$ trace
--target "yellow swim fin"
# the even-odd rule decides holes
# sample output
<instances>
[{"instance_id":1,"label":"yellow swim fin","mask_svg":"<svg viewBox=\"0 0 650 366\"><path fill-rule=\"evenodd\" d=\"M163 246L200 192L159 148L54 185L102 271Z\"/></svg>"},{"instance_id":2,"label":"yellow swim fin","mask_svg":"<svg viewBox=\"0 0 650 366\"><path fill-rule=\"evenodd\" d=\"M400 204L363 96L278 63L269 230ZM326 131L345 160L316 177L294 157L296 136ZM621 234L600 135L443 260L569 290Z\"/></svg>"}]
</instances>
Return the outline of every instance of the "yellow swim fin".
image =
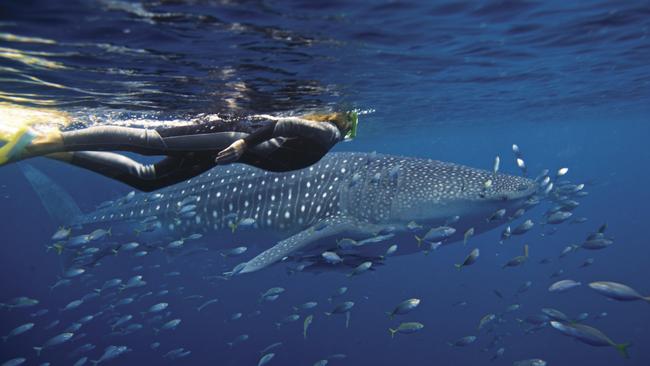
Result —
<instances>
[{"instance_id":1,"label":"yellow swim fin","mask_svg":"<svg viewBox=\"0 0 650 366\"><path fill-rule=\"evenodd\" d=\"M28 126L22 126L12 137L7 137L6 144L0 148L0 165L3 165L10 161L17 156L23 151L25 147L29 145L35 137L35 136L30 130Z\"/></svg>"}]
</instances>

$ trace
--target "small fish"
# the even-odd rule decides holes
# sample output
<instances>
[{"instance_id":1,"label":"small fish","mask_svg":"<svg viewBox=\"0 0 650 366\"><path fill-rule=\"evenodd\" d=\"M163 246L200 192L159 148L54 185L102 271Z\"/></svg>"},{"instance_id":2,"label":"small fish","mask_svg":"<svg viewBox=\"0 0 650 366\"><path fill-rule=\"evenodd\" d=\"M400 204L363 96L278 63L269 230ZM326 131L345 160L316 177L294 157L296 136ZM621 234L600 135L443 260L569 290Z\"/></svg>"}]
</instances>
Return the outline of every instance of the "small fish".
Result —
<instances>
[{"instance_id":1,"label":"small fish","mask_svg":"<svg viewBox=\"0 0 650 366\"><path fill-rule=\"evenodd\" d=\"M89 239L89 240L93 241L101 239L106 236L112 236L111 229L110 227L108 230L101 229L97 229L92 232L88 235Z\"/></svg>"},{"instance_id":2,"label":"small fish","mask_svg":"<svg viewBox=\"0 0 650 366\"><path fill-rule=\"evenodd\" d=\"M495 295L501 299L505 299L504 298L503 294L499 291L495 289L494 288L493 292Z\"/></svg>"},{"instance_id":3,"label":"small fish","mask_svg":"<svg viewBox=\"0 0 650 366\"><path fill-rule=\"evenodd\" d=\"M546 315L552 319L562 322L565 322L570 323L571 321L566 314L556 309L550 308L543 308L541 309L542 313Z\"/></svg>"},{"instance_id":4,"label":"small fish","mask_svg":"<svg viewBox=\"0 0 650 366\"><path fill-rule=\"evenodd\" d=\"M459 339L454 342L448 342L448 345L456 347L464 347L469 345L475 342L477 338L476 336L466 336Z\"/></svg>"},{"instance_id":5,"label":"small fish","mask_svg":"<svg viewBox=\"0 0 650 366\"><path fill-rule=\"evenodd\" d=\"M188 204L190 205L186 205L179 208L178 213L182 215L196 210L197 206L194 204Z\"/></svg>"},{"instance_id":6,"label":"small fish","mask_svg":"<svg viewBox=\"0 0 650 366\"><path fill-rule=\"evenodd\" d=\"M633 301L640 300L645 301L650 303L650 296L644 296L640 294L635 290L628 286L620 283L603 281L589 283L589 287L599 293L609 298L620 301Z\"/></svg>"},{"instance_id":7,"label":"small fish","mask_svg":"<svg viewBox=\"0 0 650 366\"><path fill-rule=\"evenodd\" d=\"M599 330L595 328L580 324L575 324L563 323L556 321L550 321L551 326L566 335L574 338L588 345L599 347L606 347L610 346L616 348L624 358L630 358L627 349L632 344L626 343L618 344L612 341L612 340Z\"/></svg>"},{"instance_id":8,"label":"small fish","mask_svg":"<svg viewBox=\"0 0 650 366\"><path fill-rule=\"evenodd\" d=\"M529 249L528 245L524 245L524 255L522 256L518 256L511 259L507 262L504 264L502 268L511 267L516 267L521 265L526 262L529 256Z\"/></svg>"},{"instance_id":9,"label":"small fish","mask_svg":"<svg viewBox=\"0 0 650 366\"><path fill-rule=\"evenodd\" d=\"M313 366L326 366L329 362L329 361L325 359L321 359L323 360L320 360L314 363Z\"/></svg>"},{"instance_id":10,"label":"small fish","mask_svg":"<svg viewBox=\"0 0 650 366\"><path fill-rule=\"evenodd\" d=\"M8 339L24 333L28 331L34 327L34 323L25 323L15 328L11 331L9 333L7 336L2 336L3 343L4 341L5 343Z\"/></svg>"},{"instance_id":11,"label":"small fish","mask_svg":"<svg viewBox=\"0 0 650 366\"><path fill-rule=\"evenodd\" d=\"M525 281L517 290L517 294L520 294L526 292L532 285L532 281Z\"/></svg>"},{"instance_id":12,"label":"small fish","mask_svg":"<svg viewBox=\"0 0 650 366\"><path fill-rule=\"evenodd\" d=\"M513 144L512 146L512 150L516 157L517 155L517 157L521 156L520 148L519 148L517 144Z\"/></svg>"},{"instance_id":13,"label":"small fish","mask_svg":"<svg viewBox=\"0 0 650 366\"><path fill-rule=\"evenodd\" d=\"M158 303L150 307L147 312L142 312L143 316L148 313L155 313L160 312L168 308L169 303L161 302L163 303Z\"/></svg>"},{"instance_id":14,"label":"small fish","mask_svg":"<svg viewBox=\"0 0 650 366\"><path fill-rule=\"evenodd\" d=\"M575 319L575 322L581 322L585 320L589 317L589 313L584 312L577 315Z\"/></svg>"},{"instance_id":15,"label":"small fish","mask_svg":"<svg viewBox=\"0 0 650 366\"><path fill-rule=\"evenodd\" d=\"M200 201L200 197L195 195L191 195L186 197L181 201L179 202L176 204L180 207L196 203Z\"/></svg>"},{"instance_id":16,"label":"small fish","mask_svg":"<svg viewBox=\"0 0 650 366\"><path fill-rule=\"evenodd\" d=\"M202 234L198 233L194 233L192 234L191 234L187 237L183 239L187 240L197 240L202 238L203 236Z\"/></svg>"},{"instance_id":17,"label":"small fish","mask_svg":"<svg viewBox=\"0 0 650 366\"><path fill-rule=\"evenodd\" d=\"M307 333L308 329L313 321L313 315L308 315L310 316L305 317L303 324L303 336L305 340L307 337Z\"/></svg>"},{"instance_id":18,"label":"small fish","mask_svg":"<svg viewBox=\"0 0 650 366\"><path fill-rule=\"evenodd\" d=\"M139 243L135 242L128 242L130 243L126 243L120 246L120 250L123 251L131 251L139 247L140 245Z\"/></svg>"},{"instance_id":19,"label":"small fish","mask_svg":"<svg viewBox=\"0 0 650 366\"><path fill-rule=\"evenodd\" d=\"M291 314L282 319L281 321L276 323L276 325L278 328L278 329L284 324L292 323L300 319L300 315L298 314Z\"/></svg>"},{"instance_id":20,"label":"small fish","mask_svg":"<svg viewBox=\"0 0 650 366\"><path fill-rule=\"evenodd\" d=\"M342 238L344 239L340 239L337 243L337 246L342 249L346 250L355 248L359 246L359 244L356 240L348 238Z\"/></svg>"},{"instance_id":21,"label":"small fish","mask_svg":"<svg viewBox=\"0 0 650 366\"><path fill-rule=\"evenodd\" d=\"M180 239L178 240L176 240L169 243L166 248L169 249L176 249L182 247L184 244L184 240Z\"/></svg>"},{"instance_id":22,"label":"small fish","mask_svg":"<svg viewBox=\"0 0 650 366\"><path fill-rule=\"evenodd\" d=\"M502 347L498 349L497 350L493 356L491 357L490 361L492 361L496 360L500 358L504 355L505 351L505 348Z\"/></svg>"},{"instance_id":23,"label":"small fish","mask_svg":"<svg viewBox=\"0 0 650 366\"><path fill-rule=\"evenodd\" d=\"M41 353L45 348L49 348L66 342L70 340L74 335L73 333L62 333L60 334L55 336L46 341L42 346L38 347L33 347L37 354L39 357Z\"/></svg>"},{"instance_id":24,"label":"small fish","mask_svg":"<svg viewBox=\"0 0 650 366\"><path fill-rule=\"evenodd\" d=\"M249 339L249 335L247 334L242 334L234 339L232 342L228 342L227 345L230 347L232 347L236 345Z\"/></svg>"},{"instance_id":25,"label":"small fish","mask_svg":"<svg viewBox=\"0 0 650 366\"><path fill-rule=\"evenodd\" d=\"M384 254L382 258L384 258L384 259L390 256L391 256L397 251L398 247L396 244L393 244L387 249L385 254Z\"/></svg>"},{"instance_id":26,"label":"small fish","mask_svg":"<svg viewBox=\"0 0 650 366\"><path fill-rule=\"evenodd\" d=\"M372 262L371 261L367 261L360 264L356 267L354 268L352 272L347 275L349 277L356 276L361 274L367 271L371 268L372 264Z\"/></svg>"},{"instance_id":27,"label":"small fish","mask_svg":"<svg viewBox=\"0 0 650 366\"><path fill-rule=\"evenodd\" d=\"M565 247L559 256L559 258L563 258L574 251L580 247L577 245L570 245L566 247Z\"/></svg>"},{"instance_id":28,"label":"small fish","mask_svg":"<svg viewBox=\"0 0 650 366\"><path fill-rule=\"evenodd\" d=\"M549 215L546 219L546 223L551 224L559 224L564 222L570 218L573 214L570 212L563 211L559 211Z\"/></svg>"},{"instance_id":29,"label":"small fish","mask_svg":"<svg viewBox=\"0 0 650 366\"><path fill-rule=\"evenodd\" d=\"M396 333L407 334L415 333L423 329L424 327L425 326L421 323L417 322L404 322L406 323L401 323L397 328L393 329L394 328L389 328L389 331L392 339Z\"/></svg>"},{"instance_id":30,"label":"small fish","mask_svg":"<svg viewBox=\"0 0 650 366\"><path fill-rule=\"evenodd\" d=\"M260 354L265 354L269 351L278 347L282 346L284 344L281 342L277 342L268 346L262 350L261 349Z\"/></svg>"},{"instance_id":31,"label":"small fish","mask_svg":"<svg viewBox=\"0 0 650 366\"><path fill-rule=\"evenodd\" d=\"M511 232L512 235L521 235L529 231L534 225L535 224L531 221L533 220L528 219L521 224L514 228Z\"/></svg>"},{"instance_id":32,"label":"small fish","mask_svg":"<svg viewBox=\"0 0 650 366\"><path fill-rule=\"evenodd\" d=\"M175 330L177 327L182 321L182 320L177 318L168 321L161 326L160 330Z\"/></svg>"},{"instance_id":33,"label":"small fish","mask_svg":"<svg viewBox=\"0 0 650 366\"><path fill-rule=\"evenodd\" d=\"M89 235L80 235L68 239L68 240L65 245L66 248L73 248L80 247L90 242L91 239Z\"/></svg>"},{"instance_id":34,"label":"small fish","mask_svg":"<svg viewBox=\"0 0 650 366\"><path fill-rule=\"evenodd\" d=\"M339 288L338 288L334 294L328 298L328 301L331 302L332 300L333 299L339 297L343 295L348 292L348 287L344 286Z\"/></svg>"},{"instance_id":35,"label":"small fish","mask_svg":"<svg viewBox=\"0 0 650 366\"><path fill-rule=\"evenodd\" d=\"M463 244L466 245L469 239L474 235L475 231L474 227L471 227L464 233L464 237Z\"/></svg>"},{"instance_id":36,"label":"small fish","mask_svg":"<svg viewBox=\"0 0 650 366\"><path fill-rule=\"evenodd\" d=\"M66 286L70 284L72 280L68 279L59 279L54 285L50 286L50 289L51 291L57 288L62 286Z\"/></svg>"},{"instance_id":37,"label":"small fish","mask_svg":"<svg viewBox=\"0 0 650 366\"><path fill-rule=\"evenodd\" d=\"M62 312L78 308L82 303L83 305L83 300L78 299L70 302L63 308L61 309L61 313Z\"/></svg>"},{"instance_id":38,"label":"small fish","mask_svg":"<svg viewBox=\"0 0 650 366\"><path fill-rule=\"evenodd\" d=\"M500 220L505 216L506 212L506 210L504 209L499 209L490 215L486 220L487 223Z\"/></svg>"},{"instance_id":39,"label":"small fish","mask_svg":"<svg viewBox=\"0 0 650 366\"><path fill-rule=\"evenodd\" d=\"M329 316L335 314L343 314L348 312L354 307L355 303L351 301L346 301L336 306L333 310L329 312L324 312L326 313L324 314Z\"/></svg>"},{"instance_id":40,"label":"small fish","mask_svg":"<svg viewBox=\"0 0 650 366\"><path fill-rule=\"evenodd\" d=\"M31 317L40 317L50 312L49 311L48 309L41 309L35 312L30 314Z\"/></svg>"},{"instance_id":41,"label":"small fish","mask_svg":"<svg viewBox=\"0 0 650 366\"><path fill-rule=\"evenodd\" d=\"M606 248L611 245L613 244L613 240L605 238L594 238L596 239L591 239L584 242L581 246L582 248L592 250L598 250Z\"/></svg>"},{"instance_id":42,"label":"small fish","mask_svg":"<svg viewBox=\"0 0 650 366\"><path fill-rule=\"evenodd\" d=\"M246 218L242 219L236 223L229 223L229 227L230 227L232 232L234 233L237 228L248 228L253 227L256 222L257 221L253 218Z\"/></svg>"},{"instance_id":43,"label":"small fish","mask_svg":"<svg viewBox=\"0 0 650 366\"><path fill-rule=\"evenodd\" d=\"M508 225L502 232L500 238L500 243L502 243L506 240L510 238L512 234L510 225L509 227Z\"/></svg>"},{"instance_id":44,"label":"small fish","mask_svg":"<svg viewBox=\"0 0 650 366\"><path fill-rule=\"evenodd\" d=\"M85 273L85 269L81 268L71 268L67 270L63 275L66 278L71 278L76 277L84 273Z\"/></svg>"},{"instance_id":45,"label":"small fish","mask_svg":"<svg viewBox=\"0 0 650 366\"><path fill-rule=\"evenodd\" d=\"M493 172L494 174L498 173L500 165L500 157L497 155L495 158L494 164L493 167Z\"/></svg>"},{"instance_id":46,"label":"small fish","mask_svg":"<svg viewBox=\"0 0 650 366\"><path fill-rule=\"evenodd\" d=\"M422 242L434 242L442 240L447 238L451 236L456 232L455 228L447 226L436 227L431 229L421 238L416 235L415 237L417 242L418 246L421 246Z\"/></svg>"},{"instance_id":47,"label":"small fish","mask_svg":"<svg viewBox=\"0 0 650 366\"><path fill-rule=\"evenodd\" d=\"M317 302L313 301L308 301L310 302L306 302L298 306L295 306L292 308L296 311L303 310L307 310L315 308L318 304Z\"/></svg>"},{"instance_id":48,"label":"small fish","mask_svg":"<svg viewBox=\"0 0 650 366\"><path fill-rule=\"evenodd\" d=\"M401 315L409 313L416 308L420 304L421 300L416 298L412 298L404 301L399 304L391 311L386 313L391 319L394 315Z\"/></svg>"},{"instance_id":49,"label":"small fish","mask_svg":"<svg viewBox=\"0 0 650 366\"><path fill-rule=\"evenodd\" d=\"M133 316L128 314L123 316L122 316L115 321L111 326L111 328L114 332L115 328L116 328L121 326L125 324L130 321L133 317Z\"/></svg>"},{"instance_id":50,"label":"small fish","mask_svg":"<svg viewBox=\"0 0 650 366\"><path fill-rule=\"evenodd\" d=\"M51 239L57 241L63 240L67 238L71 233L71 228L60 227L52 236Z\"/></svg>"},{"instance_id":51,"label":"small fish","mask_svg":"<svg viewBox=\"0 0 650 366\"><path fill-rule=\"evenodd\" d=\"M572 280L562 280L554 283L550 286L548 290L549 292L553 292L560 293L565 292L573 288L577 287L581 285L581 282L579 282Z\"/></svg>"},{"instance_id":52,"label":"small fish","mask_svg":"<svg viewBox=\"0 0 650 366\"><path fill-rule=\"evenodd\" d=\"M409 221L411 222L407 223L406 228L411 231L415 231L421 229L422 227L423 226L418 224L414 221Z\"/></svg>"},{"instance_id":53,"label":"small fish","mask_svg":"<svg viewBox=\"0 0 650 366\"><path fill-rule=\"evenodd\" d=\"M478 330L480 330L484 328L487 325L493 322L497 318L496 314L487 314L481 319L478 326Z\"/></svg>"},{"instance_id":54,"label":"small fish","mask_svg":"<svg viewBox=\"0 0 650 366\"><path fill-rule=\"evenodd\" d=\"M201 311L206 307L210 305L218 302L219 300L218 298L214 298L214 299L209 300L200 305L197 309L197 311Z\"/></svg>"},{"instance_id":55,"label":"small fish","mask_svg":"<svg viewBox=\"0 0 650 366\"><path fill-rule=\"evenodd\" d=\"M90 361L95 365L96 365L102 362L117 358L119 356L127 352L131 351L128 347L124 346L117 346L111 345L107 347L106 347L104 352L100 359L95 361Z\"/></svg>"},{"instance_id":56,"label":"small fish","mask_svg":"<svg viewBox=\"0 0 650 366\"><path fill-rule=\"evenodd\" d=\"M516 161L518 168L522 171L522 175L526 176L527 174L527 168L525 162L522 158L517 158Z\"/></svg>"},{"instance_id":57,"label":"small fish","mask_svg":"<svg viewBox=\"0 0 650 366\"><path fill-rule=\"evenodd\" d=\"M277 295L279 295L285 292L285 289L281 287L273 287L261 294L261 299L265 298L266 297Z\"/></svg>"},{"instance_id":58,"label":"small fish","mask_svg":"<svg viewBox=\"0 0 650 366\"><path fill-rule=\"evenodd\" d=\"M480 252L478 248L474 248L461 264L455 264L455 267L459 270L460 270L464 267L474 264L478 258L480 254Z\"/></svg>"},{"instance_id":59,"label":"small fish","mask_svg":"<svg viewBox=\"0 0 650 366\"><path fill-rule=\"evenodd\" d=\"M326 251L321 254L321 256L325 261L326 263L335 265L343 262L343 260L337 253L330 251Z\"/></svg>"},{"instance_id":60,"label":"small fish","mask_svg":"<svg viewBox=\"0 0 650 366\"><path fill-rule=\"evenodd\" d=\"M248 248L244 246L239 246L220 253L224 257L235 257L244 254L247 250Z\"/></svg>"},{"instance_id":61,"label":"small fish","mask_svg":"<svg viewBox=\"0 0 650 366\"><path fill-rule=\"evenodd\" d=\"M14 358L7 361L2 364L1 366L17 366L23 364L26 360L26 358L18 357L19 358Z\"/></svg>"},{"instance_id":62,"label":"small fish","mask_svg":"<svg viewBox=\"0 0 650 366\"><path fill-rule=\"evenodd\" d=\"M512 366L545 366L547 365L546 361L545 361L541 359L529 359L525 360L515 361Z\"/></svg>"},{"instance_id":63,"label":"small fish","mask_svg":"<svg viewBox=\"0 0 650 366\"><path fill-rule=\"evenodd\" d=\"M582 268L590 266L594 264L595 260L594 258L588 258L579 266Z\"/></svg>"},{"instance_id":64,"label":"small fish","mask_svg":"<svg viewBox=\"0 0 650 366\"><path fill-rule=\"evenodd\" d=\"M505 312L508 313L514 312L520 309L521 305L517 304L511 304L506 308Z\"/></svg>"},{"instance_id":65,"label":"small fish","mask_svg":"<svg viewBox=\"0 0 650 366\"><path fill-rule=\"evenodd\" d=\"M68 332L73 333L79 330L82 326L82 324L80 323L73 323L65 329L64 332Z\"/></svg>"},{"instance_id":66,"label":"small fish","mask_svg":"<svg viewBox=\"0 0 650 366\"><path fill-rule=\"evenodd\" d=\"M262 366L265 365L271 361L275 355L274 353L269 353L264 355L263 355L258 362L258 366Z\"/></svg>"},{"instance_id":67,"label":"small fish","mask_svg":"<svg viewBox=\"0 0 650 366\"><path fill-rule=\"evenodd\" d=\"M569 169L565 167L563 167L558 170L556 174L558 176L556 177L561 177L567 174Z\"/></svg>"}]
</instances>

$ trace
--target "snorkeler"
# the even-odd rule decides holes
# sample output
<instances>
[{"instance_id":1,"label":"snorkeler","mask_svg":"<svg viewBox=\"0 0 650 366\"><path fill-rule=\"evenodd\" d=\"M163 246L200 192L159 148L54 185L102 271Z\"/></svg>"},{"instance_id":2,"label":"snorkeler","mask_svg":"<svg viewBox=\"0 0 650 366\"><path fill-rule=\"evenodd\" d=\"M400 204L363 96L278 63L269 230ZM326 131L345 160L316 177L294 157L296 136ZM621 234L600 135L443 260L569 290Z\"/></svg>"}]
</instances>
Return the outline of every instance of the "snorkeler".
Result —
<instances>
[{"instance_id":1,"label":"snorkeler","mask_svg":"<svg viewBox=\"0 0 650 366\"><path fill-rule=\"evenodd\" d=\"M217 165L236 162L250 165L266 170L278 172L301 169L317 162L338 142L356 135L358 119L357 112L313 114L298 117L278 117L267 115L258 115L231 121L220 119L214 119L196 124L153 129L113 126L98 126L62 132L58 131L41 134L28 127L23 127L11 137L5 137L6 144L0 148L0 165L37 156L44 156L87 169L122 182L142 191L153 191L196 176ZM143 164L123 155L110 151L128 151L143 155L162 155L167 156L155 164Z\"/></svg>"}]
</instances>

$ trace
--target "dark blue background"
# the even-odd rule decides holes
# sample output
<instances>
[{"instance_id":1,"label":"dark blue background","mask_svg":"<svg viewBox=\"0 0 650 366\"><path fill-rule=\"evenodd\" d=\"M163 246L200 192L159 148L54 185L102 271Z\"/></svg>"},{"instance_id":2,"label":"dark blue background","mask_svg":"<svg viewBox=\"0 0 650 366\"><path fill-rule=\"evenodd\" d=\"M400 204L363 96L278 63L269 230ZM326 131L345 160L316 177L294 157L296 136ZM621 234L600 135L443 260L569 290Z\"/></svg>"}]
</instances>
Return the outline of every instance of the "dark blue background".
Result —
<instances>
[{"instance_id":1,"label":"dark blue background","mask_svg":"<svg viewBox=\"0 0 650 366\"><path fill-rule=\"evenodd\" d=\"M648 194L650 77L649 8L647 3L582 2L446 4L371 1L347 2L142 2L94 1L67 2L9 1L0 5L0 33L51 39L57 44L12 42L0 37L0 46L19 52L49 52L45 59L62 63L67 69L36 68L0 55L0 97L32 95L24 106L44 106L45 102L82 120L121 121L127 116L142 119L183 118L201 113L298 112L339 106L372 112L362 116L358 139L338 145L335 150L368 151L432 158L490 169L495 155L502 156L502 170L518 175L510 149L512 142L520 145L531 172L568 166L570 180L587 183L588 195L574 214L588 218L587 224L563 225L555 236L541 237L542 227L498 245L499 229L474 238L470 245L482 248L478 263L458 273L454 268L471 249L460 245L447 246L432 254L394 258L377 271L353 279L337 274L287 276L280 267L230 281L210 282L202 279L236 263L236 259L225 261L215 253L168 262L160 252L141 260L120 257L108 258L92 272L99 282L115 277L130 278L134 265L143 264L148 287L134 292L157 291L164 283L171 290L184 286L183 293L167 296L173 316L183 320L176 331L155 337L150 326L131 336L109 338L105 320L91 322L79 331L89 333L85 340L44 351L39 361L51 361L53 365L73 364L65 353L88 341L98 346L88 357L96 360L108 344L127 345L134 350L110 364L256 365L260 350L273 342L283 341L270 365L310 365L332 353L346 353L347 360L330 360L331 365L385 365L408 364L487 365L494 351L480 352L492 337L481 332L477 343L463 349L451 348L445 342L476 333L479 318L516 302L523 306L497 331L512 333L503 342L505 357L491 364L509 364L520 359L543 358L551 365L650 365L650 315L647 302L614 303L583 286L564 294L549 294L550 274L564 268L566 277L582 281L608 280L626 283L648 296ZM23 355L35 366L33 346L39 345L72 322L101 308L99 299L65 315L57 310L91 290L79 283L50 292L49 288L61 273L60 258L44 249L56 228L15 165L0 168L1 202L0 292L2 301L18 296L36 297L51 313L35 320L35 329L0 345L0 361ZM541 307L554 307L568 314L609 312L608 318L588 321L618 342L634 342L630 360L623 360L614 349L589 347L550 329L524 336L514 319L537 313ZM128 193L129 188L82 171L45 160L32 161L71 193L85 212L102 202ZM557 256L565 246L578 242L605 221L616 244L600 252L578 251L559 261ZM279 330L273 324L290 313L291 306L312 300L319 302L308 340L302 340L302 319ZM356 301L348 330L343 316L326 317L327 297L343 284L351 289L343 299ZM262 316L224 323L233 312L249 313L258 308L258 295L273 285L288 289L276 302L262 304ZM30 309L0 310L0 334L31 320ZM415 312L391 321L383 313L410 296L423 299ZM390 338L387 329L399 320L424 322L423 332ZM521 252L522 243L530 243L531 260L520 268L501 270L502 263ZM193 351L189 358L166 362L160 355L179 346ZM151 297L124 309L141 323L140 313L157 301ZM183 300L194 293L221 300L198 314L195 309L203 300ZM26 74L66 88L24 83ZM516 300L511 295L527 279L534 286ZM231 349L225 344L245 332L251 339ZM59 317L63 325L46 332L42 327ZM591 268L577 268L590 255L597 260ZM544 209L538 208L526 216L539 220ZM155 352L148 347L155 339L163 345ZM451 307L460 299L468 302L467 307ZM552 264L537 264L544 257L553 257ZM506 301L494 296L494 288L506 295ZM171 278L163 274L177 270L183 275Z\"/></svg>"}]
</instances>

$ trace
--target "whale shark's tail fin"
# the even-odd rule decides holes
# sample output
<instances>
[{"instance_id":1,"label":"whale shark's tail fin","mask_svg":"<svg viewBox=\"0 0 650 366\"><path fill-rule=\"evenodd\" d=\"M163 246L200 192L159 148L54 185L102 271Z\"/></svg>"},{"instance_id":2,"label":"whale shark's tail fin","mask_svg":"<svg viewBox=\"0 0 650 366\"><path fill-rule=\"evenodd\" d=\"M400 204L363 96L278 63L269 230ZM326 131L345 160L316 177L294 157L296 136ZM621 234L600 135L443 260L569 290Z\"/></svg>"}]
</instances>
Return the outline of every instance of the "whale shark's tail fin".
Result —
<instances>
[{"instance_id":1,"label":"whale shark's tail fin","mask_svg":"<svg viewBox=\"0 0 650 366\"><path fill-rule=\"evenodd\" d=\"M82 212L70 195L43 173L29 164L21 163L19 166L26 179L27 179L38 196L49 215L56 224L65 225L73 223L75 219L82 216Z\"/></svg>"}]
</instances>

